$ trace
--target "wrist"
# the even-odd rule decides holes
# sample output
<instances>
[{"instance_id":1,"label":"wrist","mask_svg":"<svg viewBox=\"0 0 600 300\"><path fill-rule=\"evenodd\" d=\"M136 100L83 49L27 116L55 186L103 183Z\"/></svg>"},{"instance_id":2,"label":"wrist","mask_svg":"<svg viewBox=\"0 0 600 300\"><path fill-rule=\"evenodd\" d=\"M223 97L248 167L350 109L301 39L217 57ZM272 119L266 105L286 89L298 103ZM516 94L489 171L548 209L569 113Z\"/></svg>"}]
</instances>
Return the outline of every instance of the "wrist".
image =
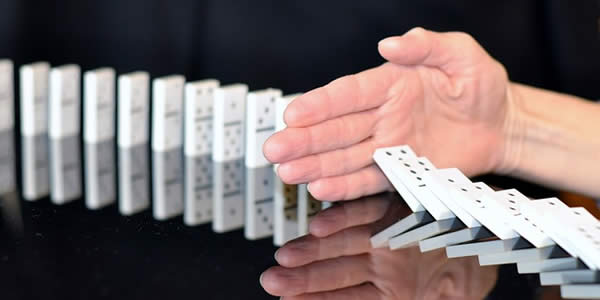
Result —
<instances>
[{"instance_id":1,"label":"wrist","mask_svg":"<svg viewBox=\"0 0 600 300\"><path fill-rule=\"evenodd\" d=\"M493 172L504 175L514 173L520 164L526 135L526 129L522 104L523 98L517 84L509 82L507 86L506 97L506 110L504 122L500 136L500 142L501 148L499 152L498 162Z\"/></svg>"}]
</instances>

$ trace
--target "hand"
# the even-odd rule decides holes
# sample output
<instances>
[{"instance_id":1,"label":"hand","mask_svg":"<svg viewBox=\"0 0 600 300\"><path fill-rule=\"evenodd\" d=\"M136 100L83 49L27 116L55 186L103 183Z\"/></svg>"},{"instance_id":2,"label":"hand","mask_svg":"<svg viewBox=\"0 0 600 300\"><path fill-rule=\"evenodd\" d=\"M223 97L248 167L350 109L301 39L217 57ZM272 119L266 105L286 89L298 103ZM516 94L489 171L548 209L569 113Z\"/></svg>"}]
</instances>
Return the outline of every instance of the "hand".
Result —
<instances>
[{"instance_id":1,"label":"hand","mask_svg":"<svg viewBox=\"0 0 600 300\"><path fill-rule=\"evenodd\" d=\"M371 198L351 201L333 207L318 214L310 225L311 235L289 242L276 253L276 259L281 266L272 267L261 276L261 284L271 295L282 296L284 300L355 299L483 299L495 285L497 271L495 267L480 267L476 258L447 259L444 251L433 251L422 255L416 247L395 251L371 248L369 239L371 235L399 218L402 214L406 214L407 208L400 205L398 200L387 197L377 196Z\"/></svg>"},{"instance_id":2,"label":"hand","mask_svg":"<svg viewBox=\"0 0 600 300\"><path fill-rule=\"evenodd\" d=\"M278 175L289 184L309 182L309 191L318 199L330 201L356 198L390 189L389 183L373 163L372 156L376 148L408 144L420 155L428 157L438 167L458 167L469 176L493 171L501 167L505 150L503 137L510 109L510 86L505 68L485 52L475 40L463 33L438 33L416 28L402 36L387 38L379 43L379 53L390 62L372 69L341 78L296 98L285 111L285 121L288 128L272 136L264 145L264 153L271 162L280 163Z\"/></svg>"}]
</instances>

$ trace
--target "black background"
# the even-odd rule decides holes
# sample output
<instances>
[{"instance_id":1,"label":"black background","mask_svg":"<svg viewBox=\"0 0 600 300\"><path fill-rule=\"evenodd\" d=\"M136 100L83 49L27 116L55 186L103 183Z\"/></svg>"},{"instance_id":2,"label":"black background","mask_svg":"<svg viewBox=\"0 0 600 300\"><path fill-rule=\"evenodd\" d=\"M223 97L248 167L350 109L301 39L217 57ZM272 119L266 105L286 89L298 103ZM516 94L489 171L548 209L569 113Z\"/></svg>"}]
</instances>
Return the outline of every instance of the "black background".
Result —
<instances>
[{"instance_id":1,"label":"black background","mask_svg":"<svg viewBox=\"0 0 600 300\"><path fill-rule=\"evenodd\" d=\"M283 89L285 93L302 92L324 84L338 77L383 63L376 50L377 42L386 36L401 34L415 26L441 31L456 30L469 32L497 59L505 65L512 80L595 99L600 98L600 1L474 1L341 1L270 1L266 0L244 1L222 0L204 1L178 0L86 1L76 0L58 1L2 0L0 4L0 57L11 58L17 66L34 61L47 60L53 65L77 63L85 70L105 66L116 68L118 74L136 70L149 71L153 77L177 73L185 75L189 80L217 78L223 83L244 82L254 89L273 87ZM119 216L115 205L99 211L86 211L82 201L59 207L51 205L47 199L33 204L7 198L2 203L4 224L0 244L0 299L99 299L128 298L269 299L258 284L258 275L274 262L272 255L275 249L269 240L247 242L240 231L219 235L212 232L209 226L186 228L179 219L165 222L155 222L148 212L129 218ZM502 278L495 294L528 298L520 290L526 280ZM528 187L533 195L548 191Z\"/></svg>"}]
</instances>

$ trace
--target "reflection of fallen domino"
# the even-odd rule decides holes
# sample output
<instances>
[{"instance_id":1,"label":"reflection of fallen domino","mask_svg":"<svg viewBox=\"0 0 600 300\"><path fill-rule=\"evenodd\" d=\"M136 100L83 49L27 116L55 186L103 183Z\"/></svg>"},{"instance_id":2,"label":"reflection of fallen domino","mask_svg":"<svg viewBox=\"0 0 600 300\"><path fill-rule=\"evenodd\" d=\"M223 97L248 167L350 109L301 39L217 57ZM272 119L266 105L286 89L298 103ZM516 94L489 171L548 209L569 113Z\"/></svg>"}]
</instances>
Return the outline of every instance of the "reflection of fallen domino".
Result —
<instances>
[{"instance_id":1,"label":"reflection of fallen domino","mask_svg":"<svg viewBox=\"0 0 600 300\"><path fill-rule=\"evenodd\" d=\"M448 258L471 256L477 256L481 265L517 264L520 273L539 273L542 285L564 285L561 289L563 297L570 298L600 299L598 291L600 260L600 222L583 208L570 208L556 198L531 200L514 189L495 192L483 183L473 183L457 169L437 169L425 158L420 158L407 146L376 149L373 158L382 171L411 209L413 213L371 237L372 247L389 247L393 250L416 245L424 252L445 247Z\"/></svg>"}]
</instances>

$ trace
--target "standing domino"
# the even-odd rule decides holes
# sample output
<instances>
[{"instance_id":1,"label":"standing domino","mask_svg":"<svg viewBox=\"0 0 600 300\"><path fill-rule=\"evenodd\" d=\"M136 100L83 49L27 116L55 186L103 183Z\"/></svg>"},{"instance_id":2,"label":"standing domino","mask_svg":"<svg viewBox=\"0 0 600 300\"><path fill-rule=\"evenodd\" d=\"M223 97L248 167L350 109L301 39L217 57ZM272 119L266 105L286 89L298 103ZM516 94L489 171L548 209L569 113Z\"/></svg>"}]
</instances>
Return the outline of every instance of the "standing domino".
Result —
<instances>
[{"instance_id":1,"label":"standing domino","mask_svg":"<svg viewBox=\"0 0 600 300\"><path fill-rule=\"evenodd\" d=\"M215 93L214 104L213 143L214 176L213 191L213 230L220 233L230 231L242 227L244 223L244 152L245 116L246 98L248 91L248 86L244 84L232 84L217 89Z\"/></svg>"},{"instance_id":2,"label":"standing domino","mask_svg":"<svg viewBox=\"0 0 600 300\"><path fill-rule=\"evenodd\" d=\"M275 131L275 103L276 99L281 97L282 91L275 89L267 89L259 91L250 92L247 97L246 126L246 154L245 158L246 174L246 209L245 207L246 219L244 228L246 238L253 240L271 236L273 233L273 214L274 172L270 162L264 157L262 149L265 142Z\"/></svg>"},{"instance_id":3,"label":"standing domino","mask_svg":"<svg viewBox=\"0 0 600 300\"><path fill-rule=\"evenodd\" d=\"M113 203L116 199L116 186L115 149L115 112L116 108L115 93L115 71L110 68L102 68L97 70L87 71L84 75L84 132L85 184L86 206L90 209L99 209Z\"/></svg>"},{"instance_id":4,"label":"standing domino","mask_svg":"<svg viewBox=\"0 0 600 300\"><path fill-rule=\"evenodd\" d=\"M81 105L80 96L80 85L81 73L78 65L66 65L59 67L53 68L50 73L49 122L50 164L51 199L54 204L63 204L81 197L82 192L81 177L81 166L79 136L81 131L80 122Z\"/></svg>"},{"instance_id":5,"label":"standing domino","mask_svg":"<svg viewBox=\"0 0 600 300\"><path fill-rule=\"evenodd\" d=\"M155 79L153 83L153 98L152 103L153 107L152 130L153 186L153 213L155 218L159 220L165 220L181 214L183 210L183 112L183 102L185 78L179 74Z\"/></svg>"},{"instance_id":6,"label":"standing domino","mask_svg":"<svg viewBox=\"0 0 600 300\"><path fill-rule=\"evenodd\" d=\"M299 236L298 211L298 186L284 183L281 179L275 176L274 193L274 245L280 246L293 239ZM276 118L275 128L277 132L285 129L286 125L284 121L284 112L287 107L299 94L281 97L276 99L276 106L275 108ZM275 165L274 168L276 172L278 165Z\"/></svg>"},{"instance_id":7,"label":"standing domino","mask_svg":"<svg viewBox=\"0 0 600 300\"><path fill-rule=\"evenodd\" d=\"M12 191L16 188L14 154L14 144L13 140L14 134L14 115L13 66L12 61L8 60L0 60L0 195Z\"/></svg>"},{"instance_id":8,"label":"standing domino","mask_svg":"<svg viewBox=\"0 0 600 300\"><path fill-rule=\"evenodd\" d=\"M145 72L135 72L119 76L118 83L118 135L117 139L119 167L118 173L119 187L119 212L124 215L131 215L146 209L150 204L150 180L148 148L149 144L149 117L150 112L149 89L149 74Z\"/></svg>"},{"instance_id":9,"label":"standing domino","mask_svg":"<svg viewBox=\"0 0 600 300\"><path fill-rule=\"evenodd\" d=\"M302 236L308 234L308 226L313 217L322 209L322 203L313 197L308 190L308 184L302 184L298 186L298 232L299 236Z\"/></svg>"},{"instance_id":10,"label":"standing domino","mask_svg":"<svg viewBox=\"0 0 600 300\"><path fill-rule=\"evenodd\" d=\"M213 197L213 165L212 161L213 121L213 112L214 92L219 86L219 81L210 79L201 81L192 82L185 84L185 101L184 128L185 138L184 145L185 167L185 197L184 222L190 226L202 224L212 221Z\"/></svg>"},{"instance_id":11,"label":"standing domino","mask_svg":"<svg viewBox=\"0 0 600 300\"><path fill-rule=\"evenodd\" d=\"M44 197L49 194L49 179L48 146L47 136L48 128L48 96L49 64L45 62L32 63L34 64L25 65L20 68L20 88L21 104L20 108L21 122L22 156L22 174L23 196L26 200L33 201Z\"/></svg>"}]
</instances>

